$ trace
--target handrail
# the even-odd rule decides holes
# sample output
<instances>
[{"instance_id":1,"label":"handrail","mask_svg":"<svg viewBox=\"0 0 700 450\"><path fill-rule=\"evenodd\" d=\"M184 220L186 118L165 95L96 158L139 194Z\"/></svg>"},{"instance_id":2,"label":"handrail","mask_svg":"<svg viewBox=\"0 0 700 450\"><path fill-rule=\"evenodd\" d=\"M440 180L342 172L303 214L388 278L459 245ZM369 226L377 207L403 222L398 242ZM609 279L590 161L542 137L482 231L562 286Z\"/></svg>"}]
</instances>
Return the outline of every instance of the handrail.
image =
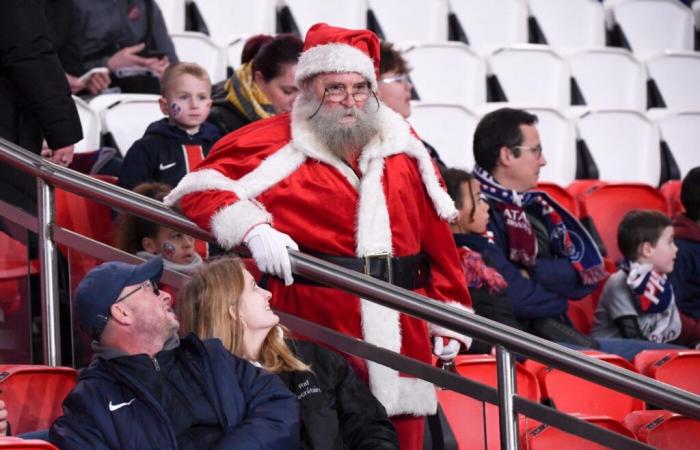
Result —
<instances>
[{"instance_id":1,"label":"handrail","mask_svg":"<svg viewBox=\"0 0 700 450\"><path fill-rule=\"evenodd\" d=\"M544 362L558 368L652 403L700 420L700 397L601 361L534 336L473 314L468 314L445 304L349 270L297 251L290 251L293 273L310 278L327 285L342 289L377 303L491 343ZM48 162L5 140L0 137L0 159L20 169L44 180L49 184L108 205L158 222L202 239L213 240L211 235L161 203ZM517 412L533 411L532 406L524 404L521 398L516 396L513 403ZM596 440L589 436L583 436L587 439Z\"/></svg>"}]
</instances>

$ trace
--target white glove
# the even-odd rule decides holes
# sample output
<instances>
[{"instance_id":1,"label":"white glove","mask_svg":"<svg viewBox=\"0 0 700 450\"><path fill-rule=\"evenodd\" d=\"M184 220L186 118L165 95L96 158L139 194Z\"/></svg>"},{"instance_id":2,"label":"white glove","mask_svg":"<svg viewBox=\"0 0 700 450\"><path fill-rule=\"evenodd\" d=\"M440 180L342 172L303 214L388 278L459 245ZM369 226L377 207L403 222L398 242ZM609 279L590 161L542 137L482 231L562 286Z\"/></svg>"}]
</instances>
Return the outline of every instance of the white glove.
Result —
<instances>
[{"instance_id":1,"label":"white glove","mask_svg":"<svg viewBox=\"0 0 700 450\"><path fill-rule=\"evenodd\" d=\"M457 340L453 338L449 338L447 345L444 345L442 336L435 336L434 339L433 353L439 358L444 361L450 361L454 359L458 354L461 347L461 343Z\"/></svg>"},{"instance_id":2,"label":"white glove","mask_svg":"<svg viewBox=\"0 0 700 450\"><path fill-rule=\"evenodd\" d=\"M291 237L274 229L267 223L257 225L249 231L245 239L245 244L250 251L259 269L263 272L274 275L284 280L286 286L290 286L293 282L290 259L287 248L298 250L297 244L293 241Z\"/></svg>"}]
</instances>

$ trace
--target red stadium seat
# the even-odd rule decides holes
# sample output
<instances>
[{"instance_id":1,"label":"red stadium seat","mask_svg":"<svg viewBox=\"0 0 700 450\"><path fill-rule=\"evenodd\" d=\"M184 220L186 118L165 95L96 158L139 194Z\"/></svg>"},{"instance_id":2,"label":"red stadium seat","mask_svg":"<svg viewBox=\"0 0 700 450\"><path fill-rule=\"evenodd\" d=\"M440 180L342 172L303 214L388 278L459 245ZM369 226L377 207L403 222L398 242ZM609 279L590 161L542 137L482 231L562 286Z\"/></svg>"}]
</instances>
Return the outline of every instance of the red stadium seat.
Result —
<instances>
[{"instance_id":1,"label":"red stadium seat","mask_svg":"<svg viewBox=\"0 0 700 450\"><path fill-rule=\"evenodd\" d=\"M17 449L26 450L58 450L57 448L48 442L35 439L23 439L16 437L0 437L0 450L13 450Z\"/></svg>"},{"instance_id":2,"label":"red stadium seat","mask_svg":"<svg viewBox=\"0 0 700 450\"><path fill-rule=\"evenodd\" d=\"M521 427L520 431L521 439L521 448L532 450L553 450L568 449L603 450L608 448L565 432L549 425L531 421L525 429L524 424L521 420ZM628 429L620 422L612 418L604 416L590 416L573 414L588 422L634 439L636 438L633 432Z\"/></svg>"},{"instance_id":3,"label":"red stadium seat","mask_svg":"<svg viewBox=\"0 0 700 450\"><path fill-rule=\"evenodd\" d=\"M649 185L632 183L626 184L604 184L592 189L587 190L577 196L581 209L581 217L591 219L606 249L607 257L616 262L621 258L617 243L617 228L624 215L632 209L646 209L657 210L669 215L670 210L666 199L655 189Z\"/></svg>"},{"instance_id":4,"label":"red stadium seat","mask_svg":"<svg viewBox=\"0 0 700 450\"><path fill-rule=\"evenodd\" d=\"M62 414L61 403L75 385L77 374L76 370L68 367L53 367L37 365L0 365L0 396L5 402L13 432L15 434L49 428L53 421Z\"/></svg>"},{"instance_id":5,"label":"red stadium seat","mask_svg":"<svg viewBox=\"0 0 700 450\"><path fill-rule=\"evenodd\" d=\"M565 189L578 201L579 196L589 191L594 190L603 185L607 184L606 182L595 179L579 179L574 181ZM580 206L579 209L580 212Z\"/></svg>"},{"instance_id":6,"label":"red stadium seat","mask_svg":"<svg viewBox=\"0 0 700 450\"><path fill-rule=\"evenodd\" d=\"M638 440L664 450L689 450L700 441L700 421L694 420L666 410L646 410L632 412L624 419L624 423L627 428L636 434Z\"/></svg>"},{"instance_id":7,"label":"red stadium seat","mask_svg":"<svg viewBox=\"0 0 700 450\"><path fill-rule=\"evenodd\" d=\"M575 197L568 191L562 187L554 183L544 182L538 182L536 190L544 191L548 194L563 207L570 212L577 218L580 216L579 207Z\"/></svg>"},{"instance_id":8,"label":"red stadium seat","mask_svg":"<svg viewBox=\"0 0 700 450\"><path fill-rule=\"evenodd\" d=\"M500 449L499 423L497 406L481 402L448 390L437 390L438 399L458 443L461 449L483 448L494 449ZM496 387L497 383L497 375L495 357L488 355L460 355L455 360L455 368L459 374L474 381L491 386ZM521 365L516 364L516 384L518 394L534 401L539 401L540 393L538 383L534 376Z\"/></svg>"},{"instance_id":9,"label":"red stadium seat","mask_svg":"<svg viewBox=\"0 0 700 450\"><path fill-rule=\"evenodd\" d=\"M555 407L559 410L572 413L579 413L592 416L607 416L617 420L622 420L629 412L643 408L643 401L621 393L534 361L528 360L525 364L526 368L535 374L539 382L543 397L552 401ZM626 360L619 356L593 351L584 351L587 355L635 372L635 368Z\"/></svg>"},{"instance_id":10,"label":"red stadium seat","mask_svg":"<svg viewBox=\"0 0 700 450\"><path fill-rule=\"evenodd\" d=\"M585 334L589 334L591 330L594 318L594 313L605 283L603 279L594 292L578 300L569 300L568 316L577 330ZM603 258L606 271L610 274L614 273L617 269L616 265L609 258Z\"/></svg>"},{"instance_id":11,"label":"red stadium seat","mask_svg":"<svg viewBox=\"0 0 700 450\"><path fill-rule=\"evenodd\" d=\"M685 212L685 209L681 203L680 194L682 181L678 180L669 180L662 185L659 189L659 191L666 199L668 203L670 208L670 212L672 217L680 213Z\"/></svg>"},{"instance_id":12,"label":"red stadium seat","mask_svg":"<svg viewBox=\"0 0 700 450\"><path fill-rule=\"evenodd\" d=\"M633 363L639 372L657 380L700 395L700 351L696 350L681 350L646 350L641 352L635 356Z\"/></svg>"}]
</instances>

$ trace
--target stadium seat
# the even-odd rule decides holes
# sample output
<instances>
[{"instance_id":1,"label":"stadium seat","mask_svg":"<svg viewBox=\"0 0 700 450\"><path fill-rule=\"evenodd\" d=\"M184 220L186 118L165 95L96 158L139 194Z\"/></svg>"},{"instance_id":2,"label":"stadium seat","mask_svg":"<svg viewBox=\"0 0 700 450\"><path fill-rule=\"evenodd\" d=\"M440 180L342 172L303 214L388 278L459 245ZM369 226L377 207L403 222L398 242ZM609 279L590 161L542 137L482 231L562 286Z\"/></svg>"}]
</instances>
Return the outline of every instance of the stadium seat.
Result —
<instances>
[{"instance_id":1,"label":"stadium seat","mask_svg":"<svg viewBox=\"0 0 700 450\"><path fill-rule=\"evenodd\" d=\"M598 0L569 0L565 2L558 0L526 0L531 15L536 19L548 45L559 48L582 48L601 47L605 46L606 33L605 26L605 10Z\"/></svg>"},{"instance_id":2,"label":"stadium seat","mask_svg":"<svg viewBox=\"0 0 700 450\"><path fill-rule=\"evenodd\" d=\"M160 9L168 31L170 33L179 33L185 31L186 4L186 0L155 0Z\"/></svg>"},{"instance_id":3,"label":"stadium seat","mask_svg":"<svg viewBox=\"0 0 700 450\"><path fill-rule=\"evenodd\" d=\"M679 180L669 180L662 185L659 189L659 191L666 199L670 209L670 213L671 217L676 217L674 216L685 211L680 199L681 181Z\"/></svg>"},{"instance_id":4,"label":"stadium seat","mask_svg":"<svg viewBox=\"0 0 700 450\"><path fill-rule=\"evenodd\" d=\"M655 189L650 186L642 184L603 184L582 194L577 197L581 210L581 216L590 218L605 247L607 257L616 263L621 257L617 243L617 228L625 213L633 209L649 209L661 211L665 214L669 214L669 208L665 198Z\"/></svg>"},{"instance_id":5,"label":"stadium seat","mask_svg":"<svg viewBox=\"0 0 700 450\"><path fill-rule=\"evenodd\" d=\"M224 47L241 35L270 34L275 34L277 0L257 0L253 1L243 0L194 0L194 1L206 24L211 38L220 46Z\"/></svg>"},{"instance_id":6,"label":"stadium seat","mask_svg":"<svg viewBox=\"0 0 700 450\"><path fill-rule=\"evenodd\" d=\"M700 52L681 52L670 52L650 58L646 63L650 79L654 80L666 106L670 110L700 110L700 93L697 87L700 76Z\"/></svg>"},{"instance_id":7,"label":"stadium seat","mask_svg":"<svg viewBox=\"0 0 700 450\"><path fill-rule=\"evenodd\" d=\"M527 10L524 2L520 0L461 0L450 2L451 11L455 14L467 38L469 45L477 52L485 55L490 53L497 48L528 42Z\"/></svg>"},{"instance_id":8,"label":"stadium seat","mask_svg":"<svg viewBox=\"0 0 700 450\"><path fill-rule=\"evenodd\" d=\"M476 115L460 105L413 102L411 115L409 121L418 135L436 149L440 157L448 167L452 167L472 170L474 163L472 147L473 135L478 119Z\"/></svg>"},{"instance_id":9,"label":"stadium seat","mask_svg":"<svg viewBox=\"0 0 700 450\"><path fill-rule=\"evenodd\" d=\"M94 151L100 147L101 133L101 122L98 112L94 110L83 100L76 96L72 96L77 108L83 132L83 139L75 144L74 153L84 153Z\"/></svg>"},{"instance_id":10,"label":"stadium seat","mask_svg":"<svg viewBox=\"0 0 700 450\"><path fill-rule=\"evenodd\" d=\"M694 20L692 11L678 0L637 0L616 2L608 7L614 21L620 28L632 51L639 56L643 56L667 50L693 50L694 36Z\"/></svg>"},{"instance_id":11,"label":"stadium seat","mask_svg":"<svg viewBox=\"0 0 700 450\"><path fill-rule=\"evenodd\" d=\"M700 361L700 351L696 350L645 350L635 356L633 363L639 372L657 380L691 392L700 395Z\"/></svg>"},{"instance_id":12,"label":"stadium seat","mask_svg":"<svg viewBox=\"0 0 700 450\"><path fill-rule=\"evenodd\" d=\"M692 168L700 166L700 109L693 112L681 112L668 115L656 121L658 126L661 139L667 143L672 154L680 170L681 178L683 178ZM700 72L697 78L700 81Z\"/></svg>"},{"instance_id":13,"label":"stadium seat","mask_svg":"<svg viewBox=\"0 0 700 450\"><path fill-rule=\"evenodd\" d=\"M568 59L573 77L576 81L588 109L631 109L643 112L647 107L646 83L647 77L644 66L628 51L624 49L606 48L597 48L582 51L571 55Z\"/></svg>"},{"instance_id":14,"label":"stadium seat","mask_svg":"<svg viewBox=\"0 0 700 450\"><path fill-rule=\"evenodd\" d=\"M413 45L404 50L403 55L412 70L410 76L421 102L454 103L470 108L486 103L486 63L463 43L455 42L438 43ZM436 70L448 60L450 70Z\"/></svg>"},{"instance_id":15,"label":"stadium seat","mask_svg":"<svg viewBox=\"0 0 700 450\"><path fill-rule=\"evenodd\" d=\"M221 47L205 34L197 32L182 32L180 33L171 33L171 37L180 61L194 62L205 68L213 84L226 79L227 56L225 50Z\"/></svg>"},{"instance_id":16,"label":"stadium seat","mask_svg":"<svg viewBox=\"0 0 700 450\"><path fill-rule=\"evenodd\" d=\"M243 35L236 38L227 44L225 48L226 55L229 66L235 70L241 63L241 56L243 48L247 40L251 36L247 35Z\"/></svg>"},{"instance_id":17,"label":"stadium seat","mask_svg":"<svg viewBox=\"0 0 700 450\"><path fill-rule=\"evenodd\" d=\"M609 448L562 431L549 425L530 420L527 424L521 421L521 448L532 450L551 450L572 449L603 450ZM577 414L572 414L575 416L590 423L598 426L634 439L636 438L633 432L628 429L619 421L609 417L603 416L592 416Z\"/></svg>"},{"instance_id":18,"label":"stadium seat","mask_svg":"<svg viewBox=\"0 0 700 450\"><path fill-rule=\"evenodd\" d=\"M111 133L120 153L124 156L134 142L142 137L149 124L164 117L158 105L159 96L151 94L112 94L103 96L98 96L90 102L91 108L97 106L101 116L103 125L103 131ZM104 100L99 97L106 97Z\"/></svg>"},{"instance_id":19,"label":"stadium seat","mask_svg":"<svg viewBox=\"0 0 700 450\"><path fill-rule=\"evenodd\" d=\"M504 92L508 102L516 104L536 105L558 109L564 109L570 105L570 75L568 65L554 50L547 46L522 44L515 46L501 48L493 52L489 58L489 62L492 72L497 78Z\"/></svg>"},{"instance_id":20,"label":"stadium seat","mask_svg":"<svg viewBox=\"0 0 700 450\"><path fill-rule=\"evenodd\" d=\"M368 0L368 6L374 14L384 35L385 40L396 43L408 41L432 42L446 41L448 37L448 9L447 0L435 0L427 2L423 0L405 0L398 3L393 0Z\"/></svg>"},{"instance_id":21,"label":"stadium seat","mask_svg":"<svg viewBox=\"0 0 700 450\"><path fill-rule=\"evenodd\" d=\"M289 7L301 37L303 38L310 27L316 23L323 22L336 26L353 29L361 29L366 28L367 0L283 0L283 4Z\"/></svg>"},{"instance_id":22,"label":"stadium seat","mask_svg":"<svg viewBox=\"0 0 700 450\"><path fill-rule=\"evenodd\" d=\"M26 432L49 428L55 418L62 414L61 404L66 396L72 389L76 382L77 373L74 369L67 367L53 367L37 365L0 365L0 389L9 414L8 419L11 424L13 433L18 434Z\"/></svg>"},{"instance_id":23,"label":"stadium seat","mask_svg":"<svg viewBox=\"0 0 700 450\"><path fill-rule=\"evenodd\" d=\"M613 182L635 182L646 183L653 186L658 186L661 174L661 159L658 129L646 116L636 111L614 110L589 111L577 120L578 138L584 141L598 169L600 179Z\"/></svg>"},{"instance_id":24,"label":"stadium seat","mask_svg":"<svg viewBox=\"0 0 700 450\"><path fill-rule=\"evenodd\" d=\"M437 390L438 400L441 405L460 448L465 449L479 448L500 449L500 443L497 406L481 402L448 390ZM460 355L455 360L456 371L465 378L493 387L497 386L496 358L491 355ZM518 394L533 401L539 401L540 395L539 387L536 378L520 364L516 364L516 384Z\"/></svg>"},{"instance_id":25,"label":"stadium seat","mask_svg":"<svg viewBox=\"0 0 700 450\"><path fill-rule=\"evenodd\" d=\"M537 127L543 149L543 153L547 163L540 171L540 181L555 183L561 186L567 185L575 179L576 171L576 134L575 127L571 120L558 110L553 108L522 106L529 112L537 115L538 119Z\"/></svg>"},{"instance_id":26,"label":"stadium seat","mask_svg":"<svg viewBox=\"0 0 700 450\"><path fill-rule=\"evenodd\" d=\"M538 182L536 190L545 192L564 208L578 218L580 214L579 211L579 207L576 199L566 189L555 183L547 182L541 181L543 182Z\"/></svg>"},{"instance_id":27,"label":"stadium seat","mask_svg":"<svg viewBox=\"0 0 700 450\"><path fill-rule=\"evenodd\" d=\"M631 411L642 409L643 401L618 392L532 360L527 360L524 366L537 377L542 393L543 399L549 399L559 411L578 413L594 416L606 416L621 421ZM584 351L587 355L626 369L636 372L635 368L626 360L619 356L593 351Z\"/></svg>"},{"instance_id":28,"label":"stadium seat","mask_svg":"<svg viewBox=\"0 0 700 450\"><path fill-rule=\"evenodd\" d=\"M4 437L0 437L0 450L58 450L57 448L48 442L36 439L24 439L17 437L11 437L8 436Z\"/></svg>"},{"instance_id":29,"label":"stadium seat","mask_svg":"<svg viewBox=\"0 0 700 450\"><path fill-rule=\"evenodd\" d=\"M700 421L694 420L666 410L650 410L646 411L635 411L629 414L624 420L625 426L636 434L638 440L660 449L667 450L688 450L694 446L693 442L700 442Z\"/></svg>"}]
</instances>

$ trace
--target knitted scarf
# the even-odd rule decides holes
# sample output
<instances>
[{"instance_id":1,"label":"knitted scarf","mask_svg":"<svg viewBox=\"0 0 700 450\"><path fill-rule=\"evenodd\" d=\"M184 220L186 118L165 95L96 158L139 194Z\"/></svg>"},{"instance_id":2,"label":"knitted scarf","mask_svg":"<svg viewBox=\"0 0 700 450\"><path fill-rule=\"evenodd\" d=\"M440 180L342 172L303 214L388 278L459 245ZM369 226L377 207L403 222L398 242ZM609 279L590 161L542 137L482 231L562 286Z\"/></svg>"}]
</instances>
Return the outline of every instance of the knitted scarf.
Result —
<instances>
[{"instance_id":1,"label":"knitted scarf","mask_svg":"<svg viewBox=\"0 0 700 450\"><path fill-rule=\"evenodd\" d=\"M252 122L261 119L267 118L274 115L274 110L270 101L254 81L252 70L252 61L241 66L235 71L233 76L225 83L226 99L241 113Z\"/></svg>"},{"instance_id":2,"label":"knitted scarf","mask_svg":"<svg viewBox=\"0 0 700 450\"><path fill-rule=\"evenodd\" d=\"M504 219L506 226L510 250L509 259L525 266L534 266L537 254L537 240L535 232L525 212L525 208L530 207L537 209L536 214L541 217L547 229L551 250L559 256L567 258L574 268L579 274L583 283L588 285L597 283L607 277L602 257L595 243L587 231L578 220L545 193L538 191L530 191L522 193L507 189L499 184L489 173L476 164L473 173L481 184L482 193L491 201Z\"/></svg>"},{"instance_id":3,"label":"knitted scarf","mask_svg":"<svg viewBox=\"0 0 700 450\"><path fill-rule=\"evenodd\" d=\"M507 283L501 274L485 263L482 256L477 252L472 250L465 246L459 246L458 251L463 268L465 272L467 284L468 288L477 288L486 287L491 295L502 291L507 287Z\"/></svg>"},{"instance_id":4,"label":"knitted scarf","mask_svg":"<svg viewBox=\"0 0 700 450\"><path fill-rule=\"evenodd\" d=\"M666 274L662 274L654 270L651 264L641 264L634 262L624 261L621 267L628 275L626 281L628 286L634 293L638 301L637 307L640 313L647 314L660 313L667 309L671 303L674 297L672 286L668 279Z\"/></svg>"}]
</instances>

